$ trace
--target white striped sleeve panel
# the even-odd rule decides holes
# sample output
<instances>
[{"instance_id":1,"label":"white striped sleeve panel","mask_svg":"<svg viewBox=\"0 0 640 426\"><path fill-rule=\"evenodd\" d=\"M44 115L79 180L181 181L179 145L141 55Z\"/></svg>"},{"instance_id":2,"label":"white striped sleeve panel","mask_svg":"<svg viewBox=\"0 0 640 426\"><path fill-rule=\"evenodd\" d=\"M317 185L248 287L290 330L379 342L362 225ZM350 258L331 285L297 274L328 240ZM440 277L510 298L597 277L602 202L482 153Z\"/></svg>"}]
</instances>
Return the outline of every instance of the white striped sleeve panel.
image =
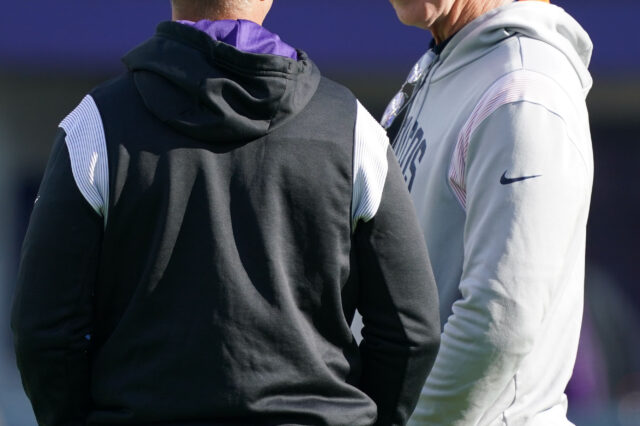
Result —
<instances>
[{"instance_id":1,"label":"white striped sleeve panel","mask_svg":"<svg viewBox=\"0 0 640 426\"><path fill-rule=\"evenodd\" d=\"M355 229L358 221L369 221L376 215L382 198L382 194L388 171L387 152L389 144L386 132L363 106L357 101L357 116L355 130L353 165L352 225L352 229Z\"/></svg>"},{"instance_id":2,"label":"white striped sleeve panel","mask_svg":"<svg viewBox=\"0 0 640 426\"><path fill-rule=\"evenodd\" d=\"M570 99L558 84L545 75L530 71L520 70L505 75L493 84L482 97L472 112L459 134L450 164L448 176L450 186L462 207L466 210L466 175L467 157L471 138L476 129L494 112L503 105L519 102L529 102L542 105L553 113L574 123L576 119L575 107L571 103Z\"/></svg>"},{"instance_id":3,"label":"white striped sleeve panel","mask_svg":"<svg viewBox=\"0 0 640 426\"><path fill-rule=\"evenodd\" d=\"M59 125L66 133L65 141L69 152L72 171L74 179L81 193L93 210L103 218L106 226L108 211L109 189L109 174L106 141L101 117L95 102L91 96L86 96L81 102Z\"/></svg>"}]
</instances>

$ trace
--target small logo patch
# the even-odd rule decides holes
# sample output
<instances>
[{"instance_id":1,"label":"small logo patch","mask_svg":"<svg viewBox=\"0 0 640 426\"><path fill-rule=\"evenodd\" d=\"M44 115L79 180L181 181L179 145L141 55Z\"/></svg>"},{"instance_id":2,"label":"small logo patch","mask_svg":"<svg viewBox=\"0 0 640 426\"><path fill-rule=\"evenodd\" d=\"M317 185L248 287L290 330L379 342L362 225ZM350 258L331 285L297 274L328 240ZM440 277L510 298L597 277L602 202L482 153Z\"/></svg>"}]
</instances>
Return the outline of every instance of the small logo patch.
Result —
<instances>
[{"instance_id":1,"label":"small logo patch","mask_svg":"<svg viewBox=\"0 0 640 426\"><path fill-rule=\"evenodd\" d=\"M522 176L523 177L510 178L506 177L507 170L503 174L500 179L500 183L503 185L506 185L525 180L535 178L542 176L543 175Z\"/></svg>"}]
</instances>

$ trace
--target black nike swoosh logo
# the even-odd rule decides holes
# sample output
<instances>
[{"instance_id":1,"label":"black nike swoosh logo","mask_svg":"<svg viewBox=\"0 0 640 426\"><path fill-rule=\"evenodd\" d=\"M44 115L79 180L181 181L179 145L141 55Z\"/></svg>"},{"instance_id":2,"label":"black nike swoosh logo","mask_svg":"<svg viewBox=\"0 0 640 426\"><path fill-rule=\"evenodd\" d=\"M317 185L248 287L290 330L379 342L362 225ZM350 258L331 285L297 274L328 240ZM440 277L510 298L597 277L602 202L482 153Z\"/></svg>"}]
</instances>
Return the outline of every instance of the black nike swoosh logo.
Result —
<instances>
[{"instance_id":1,"label":"black nike swoosh logo","mask_svg":"<svg viewBox=\"0 0 640 426\"><path fill-rule=\"evenodd\" d=\"M499 182L503 185L512 184L512 183L521 181L538 177L542 176L543 175L538 175L526 176L514 178L507 178L506 175L507 171L505 171L501 177Z\"/></svg>"}]
</instances>

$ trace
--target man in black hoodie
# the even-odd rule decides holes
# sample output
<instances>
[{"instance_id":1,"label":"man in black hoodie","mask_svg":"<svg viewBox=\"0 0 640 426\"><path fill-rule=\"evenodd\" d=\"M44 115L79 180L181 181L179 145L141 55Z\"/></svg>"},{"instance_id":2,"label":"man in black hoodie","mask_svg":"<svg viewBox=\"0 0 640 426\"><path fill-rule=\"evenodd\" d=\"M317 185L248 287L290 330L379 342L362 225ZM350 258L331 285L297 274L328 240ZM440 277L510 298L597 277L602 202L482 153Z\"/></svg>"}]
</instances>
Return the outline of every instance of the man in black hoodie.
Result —
<instances>
[{"instance_id":1,"label":"man in black hoodie","mask_svg":"<svg viewBox=\"0 0 640 426\"><path fill-rule=\"evenodd\" d=\"M422 236L402 177L384 132L348 90L323 77L303 51L295 50L260 25L270 7L271 0L173 0L174 21L160 24L156 34L124 57L128 72L96 88L62 121L35 204L24 245L12 319L18 363L27 393L41 425L336 425L403 425L414 407L440 342L437 296ZM364 318L363 341L358 345L349 328L357 308Z\"/></svg>"}]
</instances>

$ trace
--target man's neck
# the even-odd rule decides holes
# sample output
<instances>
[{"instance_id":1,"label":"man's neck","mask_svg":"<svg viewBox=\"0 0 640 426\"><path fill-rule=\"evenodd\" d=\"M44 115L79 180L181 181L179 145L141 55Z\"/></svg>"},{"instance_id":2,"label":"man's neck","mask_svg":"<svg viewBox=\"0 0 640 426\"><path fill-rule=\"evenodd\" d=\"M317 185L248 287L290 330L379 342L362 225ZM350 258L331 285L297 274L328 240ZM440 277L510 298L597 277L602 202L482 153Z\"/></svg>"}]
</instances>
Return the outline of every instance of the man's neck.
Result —
<instances>
[{"instance_id":1,"label":"man's neck","mask_svg":"<svg viewBox=\"0 0 640 426\"><path fill-rule=\"evenodd\" d=\"M496 8L512 2L514 0L468 0L466 1L458 1L454 2L449 13L440 20L436 21L429 29L433 36L437 45L447 39L461 29L470 22L489 11Z\"/></svg>"},{"instance_id":2,"label":"man's neck","mask_svg":"<svg viewBox=\"0 0 640 426\"><path fill-rule=\"evenodd\" d=\"M197 22L206 20L209 21L214 21L231 20L235 21L244 20L253 22L259 25L263 25L264 17L260 18L252 17L245 14L224 14L212 16L207 16L184 14L173 14L172 17L172 21L186 21Z\"/></svg>"},{"instance_id":3,"label":"man's neck","mask_svg":"<svg viewBox=\"0 0 640 426\"><path fill-rule=\"evenodd\" d=\"M254 1L248 6L229 9L223 9L216 12L206 13L200 10L185 8L178 8L174 7L172 10L172 21L189 21L196 22L204 20L214 21L223 20L247 20L262 25L270 9L270 2L266 1Z\"/></svg>"},{"instance_id":4,"label":"man's neck","mask_svg":"<svg viewBox=\"0 0 640 426\"><path fill-rule=\"evenodd\" d=\"M185 14L172 14L172 21L186 21L197 22L206 20L210 21L233 20L244 20L253 22L259 25L262 25L265 17L257 17L251 16L247 14L221 14L212 16L208 16Z\"/></svg>"}]
</instances>

